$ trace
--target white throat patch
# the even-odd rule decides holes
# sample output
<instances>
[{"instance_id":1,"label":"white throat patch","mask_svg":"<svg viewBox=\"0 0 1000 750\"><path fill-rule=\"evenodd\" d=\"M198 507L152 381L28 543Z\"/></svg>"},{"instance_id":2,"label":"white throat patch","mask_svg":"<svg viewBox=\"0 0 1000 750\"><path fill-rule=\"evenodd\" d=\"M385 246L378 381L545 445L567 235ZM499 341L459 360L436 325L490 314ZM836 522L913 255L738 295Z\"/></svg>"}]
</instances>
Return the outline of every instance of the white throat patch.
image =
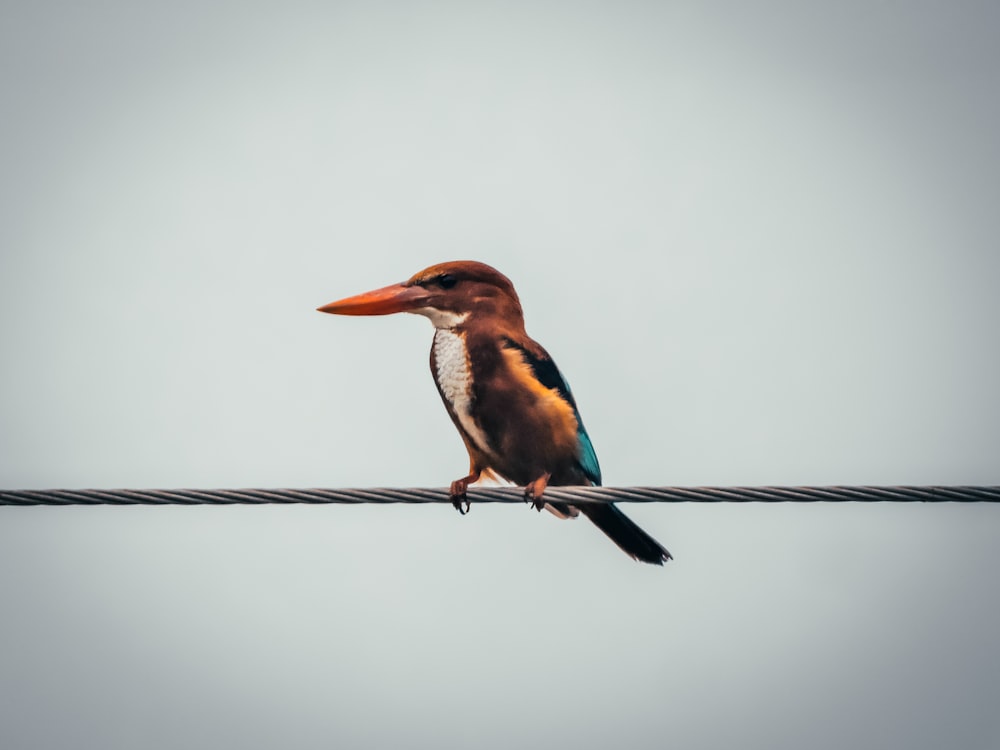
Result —
<instances>
[{"instance_id":1,"label":"white throat patch","mask_svg":"<svg viewBox=\"0 0 1000 750\"><path fill-rule=\"evenodd\" d=\"M478 449L486 454L490 453L488 440L471 415L471 375L464 333L455 332L449 328L439 327L434 334L433 349L436 370L434 375L442 393L456 415L463 429Z\"/></svg>"},{"instance_id":2,"label":"white throat patch","mask_svg":"<svg viewBox=\"0 0 1000 750\"><path fill-rule=\"evenodd\" d=\"M466 312L461 314L452 312L439 310L428 307L413 310L412 313L422 315L428 318L437 329L451 329L456 327L465 321L470 313Z\"/></svg>"}]
</instances>

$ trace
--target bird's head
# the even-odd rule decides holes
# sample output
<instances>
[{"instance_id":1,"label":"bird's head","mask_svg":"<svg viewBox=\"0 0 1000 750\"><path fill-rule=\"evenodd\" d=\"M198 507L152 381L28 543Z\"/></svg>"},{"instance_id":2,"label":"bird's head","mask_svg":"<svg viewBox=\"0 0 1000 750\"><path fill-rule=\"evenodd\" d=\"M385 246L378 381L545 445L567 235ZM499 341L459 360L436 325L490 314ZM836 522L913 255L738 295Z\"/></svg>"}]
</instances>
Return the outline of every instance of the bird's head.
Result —
<instances>
[{"instance_id":1,"label":"bird's head","mask_svg":"<svg viewBox=\"0 0 1000 750\"><path fill-rule=\"evenodd\" d=\"M475 261L453 261L434 265L419 272L406 281L330 303L316 309L322 312L344 315L381 315L403 312L425 315L438 328L452 328L463 323L472 317L497 317L522 325L522 310L516 293L510 280L492 267Z\"/></svg>"}]
</instances>

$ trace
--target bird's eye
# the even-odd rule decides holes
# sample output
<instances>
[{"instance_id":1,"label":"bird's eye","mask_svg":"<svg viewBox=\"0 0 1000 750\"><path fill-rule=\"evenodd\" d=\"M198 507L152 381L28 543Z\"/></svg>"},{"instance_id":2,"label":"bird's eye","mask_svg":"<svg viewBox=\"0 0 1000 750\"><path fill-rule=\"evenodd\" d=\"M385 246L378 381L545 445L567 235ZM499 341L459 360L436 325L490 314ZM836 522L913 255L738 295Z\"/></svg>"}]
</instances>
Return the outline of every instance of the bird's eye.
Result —
<instances>
[{"instance_id":1,"label":"bird's eye","mask_svg":"<svg viewBox=\"0 0 1000 750\"><path fill-rule=\"evenodd\" d=\"M436 278L436 282L444 289L451 289L457 283L457 279L450 274L445 273L440 275Z\"/></svg>"}]
</instances>

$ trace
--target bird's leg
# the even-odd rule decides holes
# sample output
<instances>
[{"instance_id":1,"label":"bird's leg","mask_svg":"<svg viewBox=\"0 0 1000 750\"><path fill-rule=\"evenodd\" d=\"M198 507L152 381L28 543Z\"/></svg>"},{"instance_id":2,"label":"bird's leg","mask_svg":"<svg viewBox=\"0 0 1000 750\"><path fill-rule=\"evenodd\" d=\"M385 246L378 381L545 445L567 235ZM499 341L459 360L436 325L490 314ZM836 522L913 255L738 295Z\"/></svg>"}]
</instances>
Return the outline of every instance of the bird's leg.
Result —
<instances>
[{"instance_id":1,"label":"bird's leg","mask_svg":"<svg viewBox=\"0 0 1000 750\"><path fill-rule=\"evenodd\" d=\"M542 498L545 489L551 476L551 473L546 473L526 486L524 492L525 501L531 503L536 510L541 511L545 504Z\"/></svg>"},{"instance_id":2,"label":"bird's leg","mask_svg":"<svg viewBox=\"0 0 1000 750\"><path fill-rule=\"evenodd\" d=\"M467 489L469 484L476 482L480 478L481 470L475 467L471 467L469 475L452 482L450 486L450 498L455 509L459 511L461 515L465 515L470 509L470 504L467 497ZM463 501L465 507L463 511Z\"/></svg>"}]
</instances>

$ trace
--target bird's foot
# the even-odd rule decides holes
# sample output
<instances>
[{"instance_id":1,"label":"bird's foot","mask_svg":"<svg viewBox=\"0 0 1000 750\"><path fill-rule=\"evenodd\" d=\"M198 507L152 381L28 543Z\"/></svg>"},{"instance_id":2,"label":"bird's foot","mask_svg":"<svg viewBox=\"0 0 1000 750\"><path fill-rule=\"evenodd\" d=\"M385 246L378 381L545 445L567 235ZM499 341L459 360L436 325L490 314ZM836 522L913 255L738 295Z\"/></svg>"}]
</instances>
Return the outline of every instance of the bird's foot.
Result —
<instances>
[{"instance_id":1,"label":"bird's foot","mask_svg":"<svg viewBox=\"0 0 1000 750\"><path fill-rule=\"evenodd\" d=\"M467 495L467 488L470 482L475 480L471 475L460 479L456 480L451 483L449 492L450 498L454 508L463 516L467 514L471 508Z\"/></svg>"},{"instance_id":2,"label":"bird's foot","mask_svg":"<svg viewBox=\"0 0 1000 750\"><path fill-rule=\"evenodd\" d=\"M545 474L529 484L525 487L524 494L525 501L530 503L537 511L541 511L545 505L543 497L544 490L546 489L550 474Z\"/></svg>"}]
</instances>

